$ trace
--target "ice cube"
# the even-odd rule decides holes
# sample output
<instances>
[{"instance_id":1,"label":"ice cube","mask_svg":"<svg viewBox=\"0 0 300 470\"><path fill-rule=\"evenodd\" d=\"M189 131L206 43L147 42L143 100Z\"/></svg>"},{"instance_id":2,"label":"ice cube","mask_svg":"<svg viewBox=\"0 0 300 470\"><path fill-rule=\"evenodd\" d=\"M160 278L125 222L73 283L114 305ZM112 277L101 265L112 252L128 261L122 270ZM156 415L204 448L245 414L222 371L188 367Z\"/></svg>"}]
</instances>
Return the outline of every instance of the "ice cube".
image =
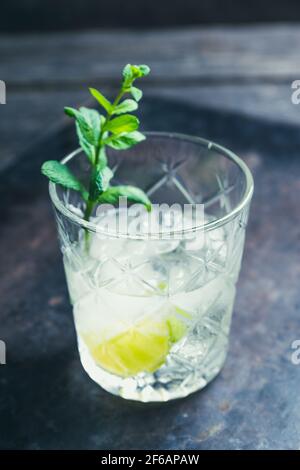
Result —
<instances>
[{"instance_id":1,"label":"ice cube","mask_svg":"<svg viewBox=\"0 0 300 470\"><path fill-rule=\"evenodd\" d=\"M143 297L118 294L106 288L102 288L93 291L74 304L74 316L77 329L82 333L95 332L100 340L108 339L122 332L127 330L137 322L148 316L155 315L155 319L160 314L162 306L164 302L163 298L157 297Z\"/></svg>"},{"instance_id":2,"label":"ice cube","mask_svg":"<svg viewBox=\"0 0 300 470\"><path fill-rule=\"evenodd\" d=\"M201 287L192 291L186 292L180 292L172 296L170 300L173 304L179 307L184 310L201 314L205 313L218 298L227 287L225 282L224 277L220 276L215 278Z\"/></svg>"}]
</instances>

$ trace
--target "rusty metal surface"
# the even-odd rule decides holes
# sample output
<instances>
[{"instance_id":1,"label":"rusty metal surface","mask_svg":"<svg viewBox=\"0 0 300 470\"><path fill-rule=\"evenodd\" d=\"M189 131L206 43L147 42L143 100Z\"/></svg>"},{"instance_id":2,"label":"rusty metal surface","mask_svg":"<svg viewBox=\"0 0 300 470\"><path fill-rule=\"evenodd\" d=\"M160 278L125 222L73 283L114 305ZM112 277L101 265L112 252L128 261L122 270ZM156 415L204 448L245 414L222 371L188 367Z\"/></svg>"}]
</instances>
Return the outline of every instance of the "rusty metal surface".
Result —
<instances>
[{"instance_id":1,"label":"rusty metal surface","mask_svg":"<svg viewBox=\"0 0 300 470\"><path fill-rule=\"evenodd\" d=\"M223 371L207 388L185 399L160 405L136 404L109 395L92 382L83 370L78 357L74 330L46 182L39 174L40 163L47 158L59 158L74 146L73 131L62 129L38 144L24 155L19 164L0 174L0 202L1 212L0 251L0 338L7 343L7 364L0 367L0 448L13 449L243 449L296 449L300 447L300 367L291 363L291 342L300 337L299 245L300 223L299 197L300 183L300 128L266 123L236 114L224 113L166 101L152 99L143 103L143 123L147 129L179 131L203 136L226 145L243 157L254 173L255 191L250 217L244 259L234 312L229 355Z\"/></svg>"}]
</instances>

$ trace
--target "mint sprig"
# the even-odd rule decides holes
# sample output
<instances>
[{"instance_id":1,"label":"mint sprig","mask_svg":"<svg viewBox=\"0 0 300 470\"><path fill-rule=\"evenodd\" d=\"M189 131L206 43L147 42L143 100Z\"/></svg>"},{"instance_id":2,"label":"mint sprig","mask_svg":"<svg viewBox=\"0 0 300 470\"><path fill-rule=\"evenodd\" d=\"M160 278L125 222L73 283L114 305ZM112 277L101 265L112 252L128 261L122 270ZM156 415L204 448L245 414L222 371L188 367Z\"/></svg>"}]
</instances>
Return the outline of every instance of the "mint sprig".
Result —
<instances>
[{"instance_id":1,"label":"mint sprig","mask_svg":"<svg viewBox=\"0 0 300 470\"><path fill-rule=\"evenodd\" d=\"M88 221L96 204L105 203L116 204L121 196L127 197L129 201L144 204L148 211L151 210L151 203L148 197L141 189L131 186L110 186L110 182L113 177L113 173L108 164L106 153L106 146L119 150L130 148L145 139L144 135L138 131L139 123L138 118L130 113L138 109L138 102L142 97L142 91L133 85L134 81L149 74L150 68L146 65L134 65L128 64L124 67L121 88L113 102L109 101L100 91L94 88L89 89L91 94L105 111L104 115L95 110L84 107L77 109L66 107L64 113L75 119L77 136L81 147L88 159L91 167L90 178L88 189L78 180L66 166L57 161L47 161L42 166L41 172L55 183L65 187L79 192L86 204L84 219ZM128 93L132 98L123 99Z\"/></svg>"}]
</instances>

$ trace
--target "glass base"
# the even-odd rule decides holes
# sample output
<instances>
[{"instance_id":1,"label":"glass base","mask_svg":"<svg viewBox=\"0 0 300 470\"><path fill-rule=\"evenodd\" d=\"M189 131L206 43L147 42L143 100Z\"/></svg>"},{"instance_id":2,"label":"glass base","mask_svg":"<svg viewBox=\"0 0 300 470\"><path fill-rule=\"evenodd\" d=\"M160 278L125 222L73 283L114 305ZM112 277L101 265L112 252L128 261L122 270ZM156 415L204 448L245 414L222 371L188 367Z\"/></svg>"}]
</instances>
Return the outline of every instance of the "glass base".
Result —
<instances>
[{"instance_id":1,"label":"glass base","mask_svg":"<svg viewBox=\"0 0 300 470\"><path fill-rule=\"evenodd\" d=\"M185 397L203 388L216 377L223 367L227 353L227 345L225 346L223 341L219 346L214 348L214 357L206 357L202 364L198 364L196 368L194 366L186 367L179 367L176 363L172 369L172 357L171 354L166 364L161 367L154 373L141 373L133 377L124 378L110 373L105 370L101 367L96 365L93 359L84 343L80 340L79 351L82 364L88 375L99 385L108 392L126 399L142 402L166 402L171 400Z\"/></svg>"}]
</instances>

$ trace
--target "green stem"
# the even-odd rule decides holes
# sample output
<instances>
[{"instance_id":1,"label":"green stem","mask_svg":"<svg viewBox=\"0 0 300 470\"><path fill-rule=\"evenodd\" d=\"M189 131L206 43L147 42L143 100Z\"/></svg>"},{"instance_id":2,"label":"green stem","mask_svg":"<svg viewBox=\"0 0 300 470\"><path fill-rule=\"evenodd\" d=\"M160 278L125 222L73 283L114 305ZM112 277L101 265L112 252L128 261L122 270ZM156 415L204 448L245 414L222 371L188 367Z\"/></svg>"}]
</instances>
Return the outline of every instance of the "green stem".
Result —
<instances>
[{"instance_id":1,"label":"green stem","mask_svg":"<svg viewBox=\"0 0 300 470\"><path fill-rule=\"evenodd\" d=\"M93 166L97 167L99 163L100 153L103 146L102 140L105 130L105 126L110 120L113 114L114 109L122 98L125 93L122 87L112 105L111 111L107 113L104 125L102 126L99 137L99 142L95 150L95 162ZM86 205L84 216L85 221L89 221L91 215L95 205L95 201L88 199ZM85 248L88 253L89 247L90 234L88 229L85 229L85 235L84 233L85 241ZM91 172L91 176L92 174L94 172Z\"/></svg>"},{"instance_id":2,"label":"green stem","mask_svg":"<svg viewBox=\"0 0 300 470\"><path fill-rule=\"evenodd\" d=\"M86 206L86 208L84 214L84 220L89 221L90 217L94 207L95 203L94 201L88 200ZM89 250L90 233L87 228L84 229L85 248L88 253Z\"/></svg>"},{"instance_id":3,"label":"green stem","mask_svg":"<svg viewBox=\"0 0 300 470\"><path fill-rule=\"evenodd\" d=\"M114 109L122 98L125 93L123 89L122 87L112 105L112 107L111 111L107 113L105 121L105 123L102 127L99 138L99 143L96 149L96 153L95 166L97 166L99 162L100 151L102 147L102 141L103 135L105 131L105 126L110 120L112 116Z\"/></svg>"},{"instance_id":4,"label":"green stem","mask_svg":"<svg viewBox=\"0 0 300 470\"><path fill-rule=\"evenodd\" d=\"M95 203L96 202L92 201L89 199L87 202L87 203L84 215L84 220L89 221L90 216L93 210Z\"/></svg>"}]
</instances>

